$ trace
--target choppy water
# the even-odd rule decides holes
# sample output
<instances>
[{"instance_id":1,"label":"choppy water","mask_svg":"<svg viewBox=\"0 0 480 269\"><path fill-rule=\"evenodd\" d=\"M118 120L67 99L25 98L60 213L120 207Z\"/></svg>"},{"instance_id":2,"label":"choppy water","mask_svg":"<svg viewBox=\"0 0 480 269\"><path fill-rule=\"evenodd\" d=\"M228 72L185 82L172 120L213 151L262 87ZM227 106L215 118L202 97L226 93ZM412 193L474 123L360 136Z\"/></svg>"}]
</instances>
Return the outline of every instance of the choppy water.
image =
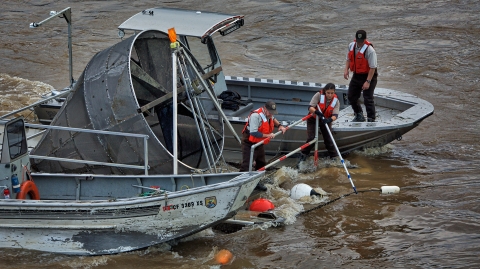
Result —
<instances>
[{"instance_id":1,"label":"choppy water","mask_svg":"<svg viewBox=\"0 0 480 269\"><path fill-rule=\"evenodd\" d=\"M39 252L0 250L0 268L218 268L212 258L216 250L228 249L235 255L234 261L225 268L473 268L480 267L480 160L480 112L476 108L479 98L480 55L478 41L480 34L480 2L471 0L459 1L323 1L219 1L39 1L3 1L0 5L0 94L1 114L29 103L54 88L61 89L68 84L67 26L63 20L54 20L45 27L33 30L28 28L29 23L47 18L49 11L72 7L73 28L74 76L78 77L93 54L113 44L118 40L116 26L134 14L144 9L157 6L194 9L246 15L244 27L228 36L215 38L227 75L347 84L342 75L347 44L357 29L364 28L377 49L380 75L378 87L391 88L413 94L432 103L436 112L400 140L384 148L349 154L350 171L356 186L363 190L388 185L401 186L400 195L384 195L371 191L346 196L320 208L295 217L299 203L290 204L278 188L268 194L291 218L288 226L264 229L258 227L226 235L209 230L172 246L163 245L120 255L93 257L72 257ZM331 200L351 192L351 187L342 167L322 164L322 168L314 172L303 173L291 172L290 180L326 190Z\"/></svg>"}]
</instances>

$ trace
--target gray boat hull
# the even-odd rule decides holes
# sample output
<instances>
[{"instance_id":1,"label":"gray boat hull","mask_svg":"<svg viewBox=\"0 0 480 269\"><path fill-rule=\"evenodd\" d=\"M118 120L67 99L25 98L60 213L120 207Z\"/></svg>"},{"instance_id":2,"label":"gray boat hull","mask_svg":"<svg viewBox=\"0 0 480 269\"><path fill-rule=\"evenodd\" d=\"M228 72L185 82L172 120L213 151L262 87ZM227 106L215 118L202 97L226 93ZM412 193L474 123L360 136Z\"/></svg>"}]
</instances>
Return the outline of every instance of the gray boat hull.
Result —
<instances>
[{"instance_id":1,"label":"gray boat hull","mask_svg":"<svg viewBox=\"0 0 480 269\"><path fill-rule=\"evenodd\" d=\"M119 253L139 249L191 235L232 217L244 204L263 175L260 171L251 173L234 173L174 176L148 176L144 177L122 176L92 176L63 174L32 174L43 200L0 200L0 210L2 214L0 221L0 248L14 248L38 250L73 255L99 255ZM140 182L145 186L159 186L163 190L155 194L138 196L143 191L135 186Z\"/></svg>"},{"instance_id":2,"label":"gray boat hull","mask_svg":"<svg viewBox=\"0 0 480 269\"><path fill-rule=\"evenodd\" d=\"M332 133L340 151L344 153L359 149L383 146L397 139L401 139L403 135L415 127L426 118L433 114L434 108L430 103L415 96L394 90L379 88L375 90L375 101L377 113L377 122L350 122L355 117L346 97L348 89L345 85L337 85L336 93L341 103L341 109L338 120L332 124ZM314 94L322 88L325 84L315 83L235 77L225 77L228 89L239 93L246 104L236 111L224 111L237 133L241 134L249 114L253 110L264 105L266 101L271 100L276 102L279 113L276 118L286 126L306 116L310 100ZM289 129L285 134L277 136L265 148L267 154L273 155L290 152L305 144L307 136L306 131L306 123L304 122ZM240 151L240 147L229 131L225 131L225 150L232 151ZM319 131L319 156L327 155L322 136Z\"/></svg>"},{"instance_id":3,"label":"gray boat hull","mask_svg":"<svg viewBox=\"0 0 480 269\"><path fill-rule=\"evenodd\" d=\"M435 108L430 103L413 95L389 89L379 88L375 90L375 103L377 110L377 122L354 123L350 121L355 117L346 97L348 89L345 85L337 85L336 93L341 103L341 111L338 120L332 124L332 133L340 151L344 153L371 147L381 147L395 140L401 140L402 136L420 124L424 119L433 114ZM305 82L237 77L231 77L227 76L225 80L228 90L239 92L242 97L242 101L246 104L236 111L225 109L224 112L235 131L240 136L250 112L255 109L264 105L267 100L275 100L279 113L276 117L285 126L294 122L307 115L307 111L311 97L326 84ZM273 139L266 147L266 152L269 156L291 152L306 143L306 124L304 123L293 127L284 134ZM239 153L241 149L239 142L233 136L230 130L226 129L224 150ZM319 156L327 156L321 133L319 131ZM211 118L218 117L212 113ZM39 106L38 111L42 110Z\"/></svg>"}]
</instances>

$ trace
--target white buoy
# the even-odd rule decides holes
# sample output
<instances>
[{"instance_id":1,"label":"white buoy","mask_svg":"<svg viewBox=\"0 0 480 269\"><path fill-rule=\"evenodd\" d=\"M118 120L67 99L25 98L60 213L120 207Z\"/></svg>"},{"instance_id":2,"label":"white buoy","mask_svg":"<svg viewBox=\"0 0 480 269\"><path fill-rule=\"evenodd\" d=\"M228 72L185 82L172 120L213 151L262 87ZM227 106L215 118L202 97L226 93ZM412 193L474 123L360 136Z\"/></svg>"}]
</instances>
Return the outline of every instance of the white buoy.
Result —
<instances>
[{"instance_id":1,"label":"white buoy","mask_svg":"<svg viewBox=\"0 0 480 269\"><path fill-rule=\"evenodd\" d=\"M302 183L296 185L291 189L291 193L290 197L293 199L297 200L303 197L307 196L316 195L320 195L320 194L316 192L313 188L306 184Z\"/></svg>"},{"instance_id":2,"label":"white buoy","mask_svg":"<svg viewBox=\"0 0 480 269\"><path fill-rule=\"evenodd\" d=\"M400 192L400 188L397 186L382 186L381 189L381 193L384 194L389 194L398 193Z\"/></svg>"}]
</instances>

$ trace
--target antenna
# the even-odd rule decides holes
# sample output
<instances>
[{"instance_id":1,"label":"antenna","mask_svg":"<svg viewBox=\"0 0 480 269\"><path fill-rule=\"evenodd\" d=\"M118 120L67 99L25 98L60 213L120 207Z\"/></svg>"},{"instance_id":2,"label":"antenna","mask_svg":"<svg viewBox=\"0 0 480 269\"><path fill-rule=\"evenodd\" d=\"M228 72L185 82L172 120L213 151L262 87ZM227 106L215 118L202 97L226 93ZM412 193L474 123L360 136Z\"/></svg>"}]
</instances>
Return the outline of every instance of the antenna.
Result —
<instances>
[{"instance_id":1,"label":"antenna","mask_svg":"<svg viewBox=\"0 0 480 269\"><path fill-rule=\"evenodd\" d=\"M70 90L75 82L73 78L72 63L72 52L71 31L71 23L72 25L71 16L71 8L69 7L59 12L54 11L50 11L50 17L40 22L34 22L30 23L30 28L37 28L49 21L55 17L65 18L68 24L68 39L69 59L69 70Z\"/></svg>"}]
</instances>

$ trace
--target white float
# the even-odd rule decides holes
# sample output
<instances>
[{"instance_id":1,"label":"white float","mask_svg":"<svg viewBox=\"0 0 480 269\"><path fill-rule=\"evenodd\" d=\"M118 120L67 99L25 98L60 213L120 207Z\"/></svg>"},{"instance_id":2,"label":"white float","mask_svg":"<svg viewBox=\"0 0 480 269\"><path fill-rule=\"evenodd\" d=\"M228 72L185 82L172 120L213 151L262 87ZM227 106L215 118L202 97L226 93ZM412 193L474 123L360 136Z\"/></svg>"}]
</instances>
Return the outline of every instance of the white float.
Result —
<instances>
[{"instance_id":1,"label":"white float","mask_svg":"<svg viewBox=\"0 0 480 269\"><path fill-rule=\"evenodd\" d=\"M398 193L400 192L400 188L397 186L382 186L381 189L381 193L384 194L389 194Z\"/></svg>"},{"instance_id":2,"label":"white float","mask_svg":"<svg viewBox=\"0 0 480 269\"><path fill-rule=\"evenodd\" d=\"M306 196L317 195L321 196L321 194L320 194L313 189L313 188L306 184L302 183L295 185L291 190L290 198L297 200L301 198Z\"/></svg>"}]
</instances>

